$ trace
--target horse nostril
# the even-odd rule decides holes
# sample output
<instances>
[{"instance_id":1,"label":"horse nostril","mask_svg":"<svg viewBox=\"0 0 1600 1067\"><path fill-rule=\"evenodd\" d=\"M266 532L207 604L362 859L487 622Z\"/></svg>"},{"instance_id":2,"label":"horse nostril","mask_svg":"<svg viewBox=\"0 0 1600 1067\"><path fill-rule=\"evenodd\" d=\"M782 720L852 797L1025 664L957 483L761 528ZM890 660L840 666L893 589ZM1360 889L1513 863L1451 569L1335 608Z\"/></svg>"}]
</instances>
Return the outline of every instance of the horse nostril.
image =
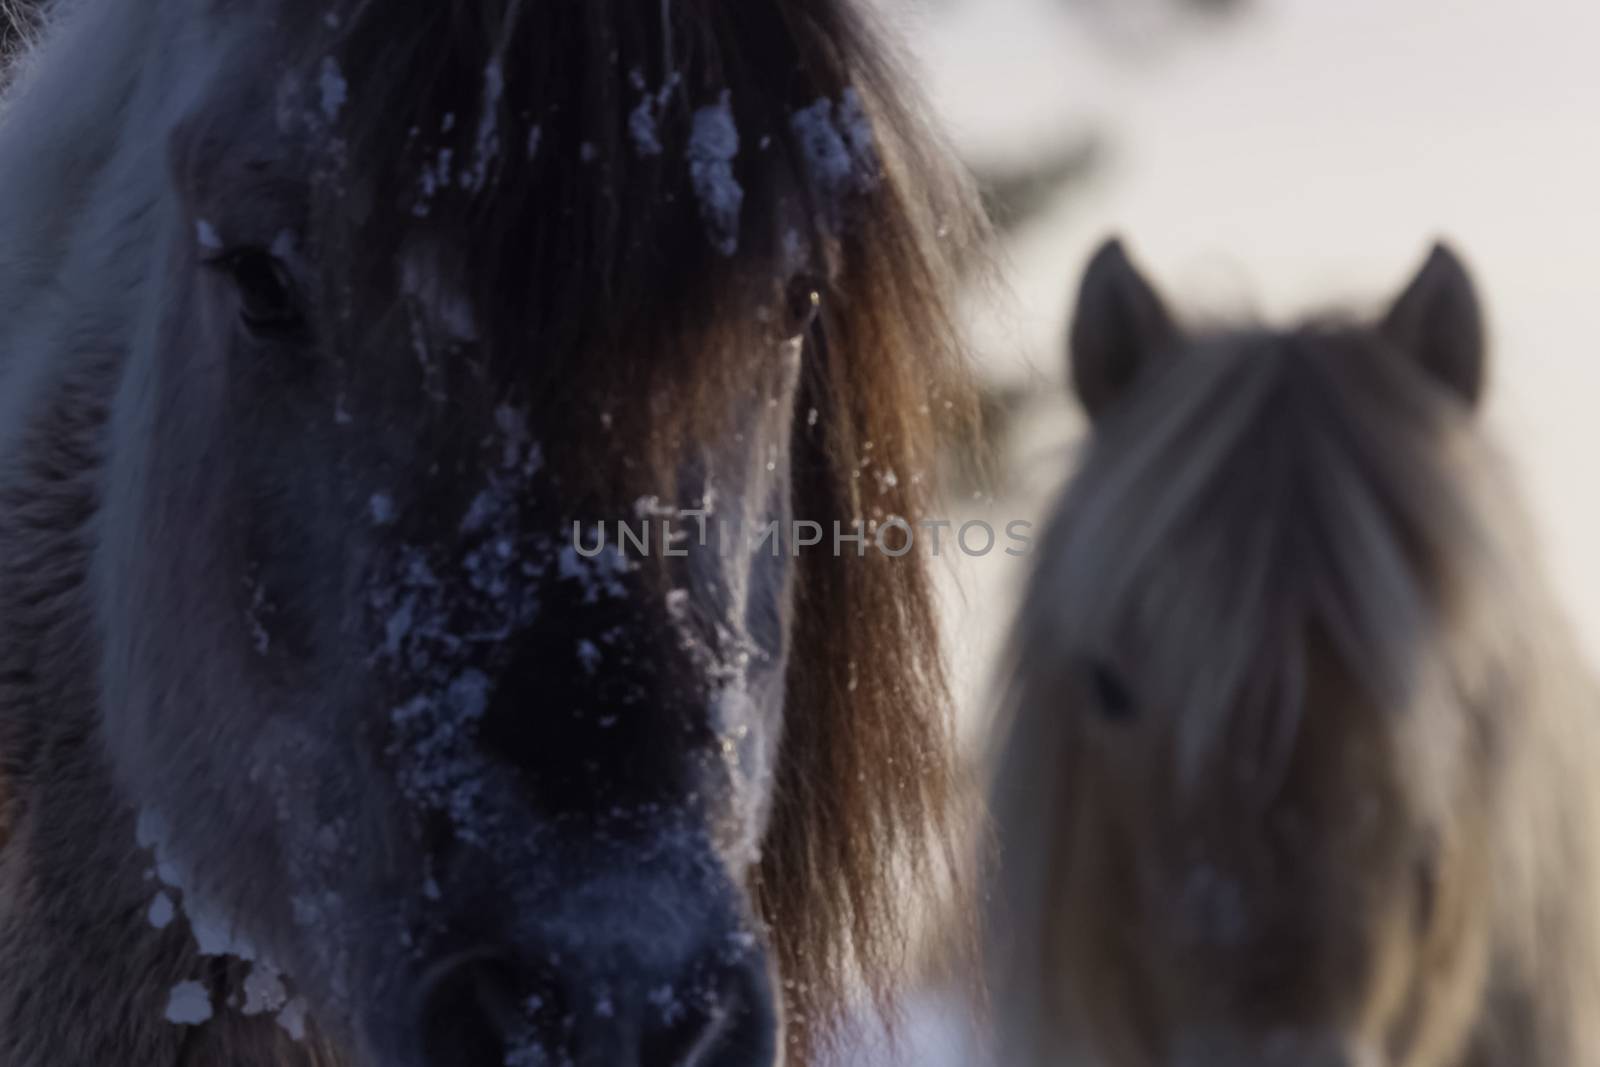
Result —
<instances>
[{"instance_id":1,"label":"horse nostril","mask_svg":"<svg viewBox=\"0 0 1600 1067\"><path fill-rule=\"evenodd\" d=\"M595 955L528 953L541 962L532 968L505 954L483 952L455 955L434 966L423 978L420 1010L422 1062L431 1067L497 1067L511 1063L568 1064L572 1067L771 1067L777 1060L778 1022L770 979L761 955L700 966L674 980L669 971L652 980L642 962L629 967L614 957L598 966Z\"/></svg>"},{"instance_id":2,"label":"horse nostril","mask_svg":"<svg viewBox=\"0 0 1600 1067\"><path fill-rule=\"evenodd\" d=\"M768 1067L776 1061L778 1030L773 994L764 961L758 957L720 966L702 979L690 982L686 987L663 986L648 993L644 1031L641 1042L641 1067Z\"/></svg>"},{"instance_id":3,"label":"horse nostril","mask_svg":"<svg viewBox=\"0 0 1600 1067\"><path fill-rule=\"evenodd\" d=\"M434 966L426 983L421 1007L422 1047L426 1064L501 1065L525 1042L542 1017L558 1011L554 987L536 997L529 994L515 967L501 956L473 952Z\"/></svg>"}]
</instances>

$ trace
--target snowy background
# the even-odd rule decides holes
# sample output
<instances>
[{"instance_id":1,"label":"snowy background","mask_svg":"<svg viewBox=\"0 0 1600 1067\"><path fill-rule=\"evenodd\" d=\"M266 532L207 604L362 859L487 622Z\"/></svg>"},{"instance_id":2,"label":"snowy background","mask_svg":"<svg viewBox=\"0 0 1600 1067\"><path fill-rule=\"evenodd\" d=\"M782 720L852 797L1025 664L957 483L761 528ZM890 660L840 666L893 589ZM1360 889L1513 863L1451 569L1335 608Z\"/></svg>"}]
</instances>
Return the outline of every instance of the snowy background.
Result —
<instances>
[{"instance_id":1,"label":"snowy background","mask_svg":"<svg viewBox=\"0 0 1600 1067\"><path fill-rule=\"evenodd\" d=\"M1600 345L1600 6L1588 0L1251 0L1218 12L1180 11L1168 0L876 0L910 47L942 123L977 174L1011 193L1003 252L1007 294L973 299L971 314L984 376L997 408L1002 480L997 499L967 502L971 515L1002 523L1037 516L1065 475L1081 424L1064 391L1064 337L1071 293L1091 248L1115 231L1177 304L1206 313L1243 311L1280 321L1327 306L1374 307L1399 289L1437 236L1450 239L1474 269L1488 310L1495 347L1488 418L1519 471L1541 534L1548 567L1593 660L1600 657ZM970 736L980 733L992 662L1026 566L997 553L952 567L947 600ZM858 1051L839 1067L968 1067L977 1057L962 1047L952 1004L935 998L918 1008L923 1021L900 1056ZM1010 179L1036 172L1060 179L1028 184Z\"/></svg>"}]
</instances>

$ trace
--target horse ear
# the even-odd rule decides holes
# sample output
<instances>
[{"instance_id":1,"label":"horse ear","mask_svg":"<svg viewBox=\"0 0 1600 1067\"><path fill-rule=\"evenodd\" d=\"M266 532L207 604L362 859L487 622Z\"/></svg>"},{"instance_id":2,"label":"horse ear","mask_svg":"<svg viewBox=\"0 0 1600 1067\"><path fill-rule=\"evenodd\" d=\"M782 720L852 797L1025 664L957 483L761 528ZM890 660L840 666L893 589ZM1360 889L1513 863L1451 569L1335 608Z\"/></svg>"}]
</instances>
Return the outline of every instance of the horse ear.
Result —
<instances>
[{"instance_id":1,"label":"horse ear","mask_svg":"<svg viewBox=\"0 0 1600 1067\"><path fill-rule=\"evenodd\" d=\"M1427 374L1472 407L1480 401L1485 377L1486 349L1482 316L1474 285L1462 261L1443 243L1436 245L1421 270L1391 308L1381 326L1381 334L1418 362Z\"/></svg>"},{"instance_id":2,"label":"horse ear","mask_svg":"<svg viewBox=\"0 0 1600 1067\"><path fill-rule=\"evenodd\" d=\"M1160 297L1130 261L1119 240L1112 239L1103 244L1090 261L1081 284L1069 342L1071 380L1082 405L1091 419L1097 419L1130 387L1140 372L1175 343L1178 333Z\"/></svg>"}]
</instances>

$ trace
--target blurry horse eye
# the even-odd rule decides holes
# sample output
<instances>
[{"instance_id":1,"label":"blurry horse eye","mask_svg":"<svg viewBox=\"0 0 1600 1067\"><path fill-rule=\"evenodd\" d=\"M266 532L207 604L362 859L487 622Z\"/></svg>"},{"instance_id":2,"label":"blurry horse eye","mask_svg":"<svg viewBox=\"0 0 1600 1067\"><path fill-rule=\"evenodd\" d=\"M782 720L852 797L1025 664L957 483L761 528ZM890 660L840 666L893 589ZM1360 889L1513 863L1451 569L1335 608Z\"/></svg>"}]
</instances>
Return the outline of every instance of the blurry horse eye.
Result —
<instances>
[{"instance_id":1,"label":"blurry horse eye","mask_svg":"<svg viewBox=\"0 0 1600 1067\"><path fill-rule=\"evenodd\" d=\"M1121 721L1131 718L1135 710L1132 695L1127 686L1118 673L1103 661L1094 661L1089 666L1089 679L1093 694L1101 713L1110 720Z\"/></svg>"},{"instance_id":2,"label":"blurry horse eye","mask_svg":"<svg viewBox=\"0 0 1600 1067\"><path fill-rule=\"evenodd\" d=\"M217 265L227 273L239 297L241 322L254 333L266 335L281 335L295 332L304 325L291 277L283 263L264 249L248 248L231 252L217 261Z\"/></svg>"},{"instance_id":3,"label":"blurry horse eye","mask_svg":"<svg viewBox=\"0 0 1600 1067\"><path fill-rule=\"evenodd\" d=\"M1418 862L1416 870L1416 921L1418 929L1426 930L1432 926L1438 902L1439 888L1439 861L1436 844L1431 842L1425 854Z\"/></svg>"},{"instance_id":4,"label":"blurry horse eye","mask_svg":"<svg viewBox=\"0 0 1600 1067\"><path fill-rule=\"evenodd\" d=\"M822 286L818 279L810 275L801 275L790 282L787 293L786 324L790 338L807 332L815 322L820 312L822 301Z\"/></svg>"}]
</instances>

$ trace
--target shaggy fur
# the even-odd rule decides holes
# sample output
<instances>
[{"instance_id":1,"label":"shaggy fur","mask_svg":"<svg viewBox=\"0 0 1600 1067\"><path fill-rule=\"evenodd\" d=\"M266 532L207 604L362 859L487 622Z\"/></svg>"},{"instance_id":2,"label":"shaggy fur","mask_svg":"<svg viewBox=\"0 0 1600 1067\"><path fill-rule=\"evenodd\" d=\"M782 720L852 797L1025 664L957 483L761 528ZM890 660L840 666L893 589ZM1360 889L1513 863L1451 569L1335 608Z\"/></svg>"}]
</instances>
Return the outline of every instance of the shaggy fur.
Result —
<instances>
[{"instance_id":1,"label":"shaggy fur","mask_svg":"<svg viewBox=\"0 0 1600 1067\"><path fill-rule=\"evenodd\" d=\"M1327 318L1289 330L1182 331L1113 243L1090 266L1073 335L1073 379L1095 422L1085 456L1040 544L1039 564L1015 630L1012 687L993 784L1003 858L992 928L1006 1064L1098 1063L1114 1067L1232 1067L1384 1064L1393 1067L1545 1067L1600 1062L1600 950L1596 695L1568 630L1549 601L1511 481L1474 416L1483 381L1483 336L1470 284L1452 255L1441 250L1381 324Z\"/></svg>"},{"instance_id":2,"label":"shaggy fur","mask_svg":"<svg viewBox=\"0 0 1600 1067\"><path fill-rule=\"evenodd\" d=\"M171 236L185 196L276 196L253 177L279 161L240 160L237 172L205 169L230 131L190 120L208 85L236 95L240 126L270 119L284 83L239 84L218 61L264 54L269 70L300 73L300 110L326 115L304 218L322 266L312 294L341 362L408 313L394 281L404 237L474 235L473 254L448 266L503 345L481 374L496 390L533 397L551 474L569 495L561 517L622 515L644 494L689 501L702 489L684 459L728 428L728 409L768 382L751 355L771 331L772 278L798 238L823 312L806 333L790 437L777 449L793 515L824 524L923 514L933 472L934 415L962 421L969 407L945 310L953 263L977 236L970 196L901 92L877 36L843 0L729 3L604 0L391 5L192 0L151 7L122 0L63 1L9 96L0 139L0 1058L7 1066L355 1063L335 1024L294 1042L269 1018L227 1012L201 1028L168 1025L162 1011L176 981L203 981L217 1006L240 997L247 968L198 955L186 924L151 925L151 856L135 843L136 781L160 781L160 806L206 822L207 839L251 862L276 862L237 798L185 778L243 757L224 717L167 726L172 764L114 772L126 734L107 730L105 684L145 640L119 623L139 545L185 544L167 573L186 576L141 606L147 625L230 657L242 614L227 546L204 542L180 513L151 514L138 537L119 525L162 476L201 496L208 469L280 463L261 505L317 497L330 473L376 453L355 450L319 463L316 438L290 442L278 457L166 453L165 475L139 457L146 437L214 419L203 373L162 377L129 365L162 314L157 279L190 252ZM954 884L945 842L955 796L938 635L922 563L848 554L803 556L793 563L784 718L769 820L747 890L781 979L790 1063L806 1064L840 1010L862 987L886 1001L897 979L912 910L894 866L928 884ZM747 197L732 256L709 230L687 156L697 109L726 98L742 139L735 174ZM854 93L873 135L875 166L866 181L820 168L791 115ZM484 196L450 192L400 224L388 207L414 201L419 166L448 149L464 160L489 136L497 145ZM360 795L374 768L350 766L352 819L380 820L381 798ZM309 537L281 512L259 536L268 555ZM644 93L670 85L650 112L659 151L642 151L634 116ZM259 901L269 941L282 929L282 901ZM214 613L182 610L213 586L226 603ZM406 443L411 423L380 425L372 440ZM295 373L280 360L262 380L263 397ZM406 501L404 524L453 499ZM254 899L235 879L216 891L234 902ZM333 62L350 98L317 78ZM313 656L286 637L270 655ZM285 595L282 617L314 609ZM400 848L375 830L370 849ZM487 63L501 83L485 94Z\"/></svg>"}]
</instances>

